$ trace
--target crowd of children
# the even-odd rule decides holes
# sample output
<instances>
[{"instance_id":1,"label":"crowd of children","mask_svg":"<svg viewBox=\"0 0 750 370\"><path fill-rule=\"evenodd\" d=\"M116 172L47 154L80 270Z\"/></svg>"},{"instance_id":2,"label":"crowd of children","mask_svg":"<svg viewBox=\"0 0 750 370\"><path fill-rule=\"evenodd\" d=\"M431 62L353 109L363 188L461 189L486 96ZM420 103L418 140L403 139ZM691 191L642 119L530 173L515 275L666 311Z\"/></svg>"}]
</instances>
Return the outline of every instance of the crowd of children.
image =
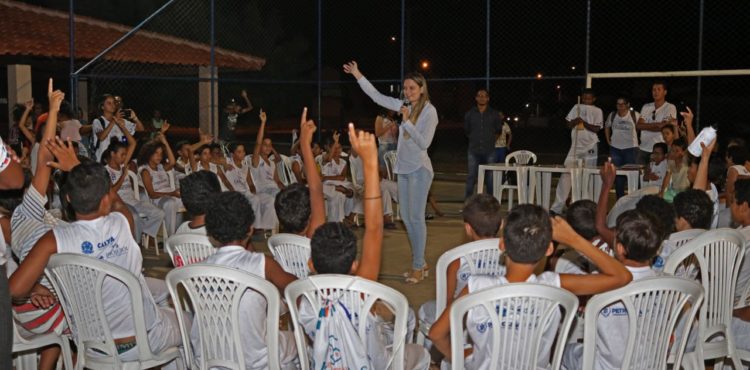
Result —
<instances>
[{"instance_id":1,"label":"crowd of children","mask_svg":"<svg viewBox=\"0 0 750 370\"><path fill-rule=\"evenodd\" d=\"M71 140L61 140L57 131L64 94L53 88L50 80L47 123L39 128L33 175L24 173L13 152L0 145L0 189L0 209L5 265L17 328L33 334L67 335L71 332L56 293L43 273L52 254L73 253L108 261L133 273L141 287L149 347L154 351L176 346L201 346L198 325L191 326L189 343L183 342L174 309L170 307L163 281L144 277L141 236L153 241L164 224L167 235L184 234L207 235L218 244L217 252L202 262L234 268L267 280L283 292L296 278L271 257L255 251L251 241L254 231L275 229L310 238L310 270L312 274L344 274L377 282L381 269L384 229L393 226L392 200L397 199L396 184L382 176L382 162L375 136L349 125L347 134L352 149L345 160L337 132L323 154L316 153L313 138L317 128L303 110L291 168L296 184L283 184L277 169L284 159L265 135L266 112L260 111L261 123L253 153L247 157L244 145L230 143L227 155L204 134L196 144L177 144L178 160L167 141L169 123L161 121L158 133L142 147L134 164L136 141L133 135L143 124L127 120L110 95L103 99L101 116L92 127L97 142L96 161L84 157ZM689 159L685 149L690 142L671 131L649 149L652 163L643 180L647 184L672 184L673 197L646 196L618 216L613 228L607 225L610 191L616 184L616 168L608 161L601 170L602 190L597 203L585 200L572 203L562 217L533 204L518 205L502 218L498 201L486 193L467 198L462 212L466 237L473 241L497 238L497 261L481 261L499 266L492 274L474 274L467 258L457 259L446 268L446 308L440 313L432 301L419 308L420 322L430 324L428 347L432 348L431 357L425 348L409 342L404 353L408 364L451 364L450 308L458 299L484 289L515 283L537 283L564 289L582 298L620 288L635 280L661 275L664 264L677 247L673 238L680 231L716 229L723 215L750 240L750 159L742 142L726 149L726 186L712 182L716 141L702 145L702 156ZM128 291L120 281L104 280L101 299L120 360L131 361L138 355L135 332ZM239 303L241 338L247 370L268 368L265 321L266 303L257 292L247 291ZM627 342L628 318L603 314L597 318L595 369L620 368ZM469 311L464 324L472 348L466 352L466 368L489 369L491 349L498 340L487 327L496 313L477 306ZM387 368L390 338L368 329L365 341L370 352L366 361L373 370ZM750 351L750 307L740 302L734 312L733 331L736 346ZM556 338L560 313L542 331L537 368L549 368L554 343L568 338ZM298 307L300 323L312 344L321 328L321 312L314 312L308 301L286 303ZM280 331L278 347L281 367L297 366L299 358L292 332ZM583 344L572 340L565 348L562 365L567 369L582 369ZM750 264L747 250L737 281L737 301L750 283ZM40 369L54 368L61 350L53 345L41 350ZM361 255L357 258L358 239L351 226L357 214L365 215ZM366 319L371 329L385 320L374 312L364 318L348 315L353 326ZM677 274L693 280L699 273L687 266ZM413 333L415 320L410 313L408 328ZM195 350L198 363L206 360ZM621 310L625 307L617 303L610 308ZM513 330L511 323L500 330Z\"/></svg>"}]
</instances>

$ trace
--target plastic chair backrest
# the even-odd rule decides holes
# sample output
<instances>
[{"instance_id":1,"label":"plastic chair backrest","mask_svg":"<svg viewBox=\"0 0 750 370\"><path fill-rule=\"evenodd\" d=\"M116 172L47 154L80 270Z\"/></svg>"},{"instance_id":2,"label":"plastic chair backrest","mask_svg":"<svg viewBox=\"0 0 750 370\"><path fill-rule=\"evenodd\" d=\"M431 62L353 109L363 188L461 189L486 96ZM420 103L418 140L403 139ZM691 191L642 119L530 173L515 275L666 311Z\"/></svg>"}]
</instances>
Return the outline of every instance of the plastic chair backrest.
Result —
<instances>
[{"instance_id":1,"label":"plastic chair backrest","mask_svg":"<svg viewBox=\"0 0 750 370\"><path fill-rule=\"evenodd\" d=\"M292 171L291 166L291 160L288 156L280 154L281 160L276 164L276 168L280 181L286 186L296 183L296 179Z\"/></svg>"},{"instance_id":2,"label":"plastic chair backrest","mask_svg":"<svg viewBox=\"0 0 750 370\"><path fill-rule=\"evenodd\" d=\"M508 165L515 163L519 165L528 165L530 162L537 163L537 158L536 154L530 151L526 150L519 150L511 153L507 156L505 160L505 164Z\"/></svg>"},{"instance_id":3,"label":"plastic chair backrest","mask_svg":"<svg viewBox=\"0 0 750 370\"><path fill-rule=\"evenodd\" d=\"M701 229L690 229L670 234L668 240L674 244L675 248L678 248L684 245L698 236L704 233L707 230Z\"/></svg>"},{"instance_id":4,"label":"plastic chair backrest","mask_svg":"<svg viewBox=\"0 0 750 370\"><path fill-rule=\"evenodd\" d=\"M384 162L385 162L388 179L392 181L396 181L395 170L395 166L397 158L397 151L394 150L384 153Z\"/></svg>"},{"instance_id":5,"label":"plastic chair backrest","mask_svg":"<svg viewBox=\"0 0 750 370\"><path fill-rule=\"evenodd\" d=\"M447 271L448 267L453 261L460 260L462 257L466 259L472 271L472 274L481 275L498 275L504 271L504 266L501 260L502 252L499 247L499 238L492 238L467 243L449 250L443 253L438 260L436 267L436 309L435 318L439 317L445 308L447 301L446 293L453 294L453 292L446 292L447 288Z\"/></svg>"},{"instance_id":6,"label":"plastic chair backrest","mask_svg":"<svg viewBox=\"0 0 750 370\"><path fill-rule=\"evenodd\" d=\"M267 302L266 321L266 340L269 369L280 369L278 350L280 293L277 288L266 280L243 271L219 265L207 264L196 264L171 270L165 278L173 301L179 304L177 315L183 342L190 343L190 333L186 327L184 313L188 310L179 294L181 286L187 294L194 314L192 326L197 327L200 340L200 348L193 348L189 345L184 346L188 363L192 364L194 359L193 350L201 352L201 369L220 367L238 369L245 369L246 361L254 361L258 359L245 359L241 337L240 322L261 318L240 317L240 300L250 289L262 295Z\"/></svg>"},{"instance_id":7,"label":"plastic chair backrest","mask_svg":"<svg viewBox=\"0 0 750 370\"><path fill-rule=\"evenodd\" d=\"M350 171L351 181L356 192L363 191L363 185L358 181L360 168L359 166L352 164L355 160L354 156L350 156L349 163L349 167ZM356 160L360 160L358 156Z\"/></svg>"},{"instance_id":8,"label":"plastic chair backrest","mask_svg":"<svg viewBox=\"0 0 750 370\"><path fill-rule=\"evenodd\" d=\"M133 190L134 196L136 200L140 200L139 178L137 174L129 170L127 170L127 174L131 183L132 187L133 185Z\"/></svg>"},{"instance_id":9,"label":"plastic chair backrest","mask_svg":"<svg viewBox=\"0 0 750 370\"><path fill-rule=\"evenodd\" d=\"M737 278L744 254L745 246L745 238L739 231L732 229L717 229L707 231L677 249L667 258L664 268L664 273L673 274L684 264L685 260L692 260L699 268L701 284L705 292L705 300L698 317L698 335L695 346L702 348L710 339L712 347L717 346L715 339L716 333L724 333L724 338L728 338L727 344L733 343L732 334L732 314L734 303Z\"/></svg>"},{"instance_id":10,"label":"plastic chair backrest","mask_svg":"<svg viewBox=\"0 0 750 370\"><path fill-rule=\"evenodd\" d=\"M346 275L324 274L311 276L305 279L293 282L286 287L285 296L287 302L298 302L298 298L303 297L312 305L313 312L318 312L328 297L341 296L340 301L356 316L360 317L357 332L365 345L367 338L366 332L368 322L366 318L370 315L374 304L378 301L386 305L394 314L393 338L392 351L389 357L390 369L397 370L404 370L404 351L408 310L408 302L405 296L394 289L379 283L353 276ZM308 370L310 365L307 349L306 335L300 320L298 304L290 304L290 311L295 328L294 332L302 370Z\"/></svg>"},{"instance_id":11,"label":"plastic chair backrest","mask_svg":"<svg viewBox=\"0 0 750 370\"><path fill-rule=\"evenodd\" d=\"M178 234L168 238L165 243L165 248L174 266L180 267L200 262L217 252L207 236L198 234Z\"/></svg>"},{"instance_id":12,"label":"plastic chair backrest","mask_svg":"<svg viewBox=\"0 0 750 370\"><path fill-rule=\"evenodd\" d=\"M659 190L657 187L648 187L639 189L631 194L626 195L617 200L607 216L607 225L610 227L615 227L617 218L621 214L628 210L635 209L636 204L645 196L658 194Z\"/></svg>"},{"instance_id":13,"label":"plastic chair backrest","mask_svg":"<svg viewBox=\"0 0 750 370\"><path fill-rule=\"evenodd\" d=\"M284 233L272 235L268 240L268 247L275 259L282 267L286 271L301 279L307 277L309 274L308 262L311 254L310 239L299 235Z\"/></svg>"},{"instance_id":14,"label":"plastic chair backrest","mask_svg":"<svg viewBox=\"0 0 750 370\"><path fill-rule=\"evenodd\" d=\"M627 310L627 315L622 318L626 331L611 334L627 337L627 345L623 348L615 348L623 353L623 361L619 368L624 369L667 369L667 362L671 351L676 354L674 368L679 370L691 325L684 325L682 333L672 336L680 319L687 323L692 323L704 297L704 290L698 283L686 279L670 276L656 276L635 281L621 288L594 296L586 304L584 335L583 369L595 369L596 343L598 338L596 325L600 315L607 317L613 315L611 306L618 303ZM680 342L672 344L671 340L676 338ZM607 314L601 314L606 310Z\"/></svg>"},{"instance_id":15,"label":"plastic chair backrest","mask_svg":"<svg viewBox=\"0 0 750 370\"><path fill-rule=\"evenodd\" d=\"M464 350L465 346L464 325L464 317L471 309L483 309L489 312L510 313L501 320L500 315L489 315L491 321L487 326L487 332L491 337L490 341L492 348L491 354L481 354L490 356L490 369L532 369L537 368L543 335L556 319L561 319L557 328L557 339L552 354L551 369L559 369L566 340L573 319L578 307L578 298L568 291L551 286L533 283L513 283L481 290L459 298L451 304L450 315L452 366L454 370L464 369ZM514 330L501 330L512 326ZM564 315L558 316L561 307ZM479 356L475 350L475 357Z\"/></svg>"},{"instance_id":16,"label":"plastic chair backrest","mask_svg":"<svg viewBox=\"0 0 750 370\"><path fill-rule=\"evenodd\" d=\"M105 279L115 279L126 286L130 296L136 343L149 343L144 315L142 288L138 278L130 272L117 265L90 257L71 253L60 253L52 256L47 265L47 274L56 291L73 334L78 353L78 366L97 368L104 366L119 368L124 367L119 358L106 315L102 299L102 290ZM176 347L169 349L156 356L147 345L138 345L137 349L141 368L149 368L164 362L165 354L173 359L180 356ZM171 357L168 352L173 352Z\"/></svg>"}]
</instances>

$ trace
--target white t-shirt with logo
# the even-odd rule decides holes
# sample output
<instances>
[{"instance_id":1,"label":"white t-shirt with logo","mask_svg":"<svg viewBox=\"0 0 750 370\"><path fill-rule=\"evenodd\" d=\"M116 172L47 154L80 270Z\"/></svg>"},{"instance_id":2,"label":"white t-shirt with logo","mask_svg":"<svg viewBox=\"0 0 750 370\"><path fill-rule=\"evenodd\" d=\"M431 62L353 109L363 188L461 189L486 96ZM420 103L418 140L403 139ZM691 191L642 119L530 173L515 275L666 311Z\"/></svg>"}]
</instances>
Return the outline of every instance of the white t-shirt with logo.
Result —
<instances>
[{"instance_id":1,"label":"white t-shirt with logo","mask_svg":"<svg viewBox=\"0 0 750 370\"><path fill-rule=\"evenodd\" d=\"M490 370L491 353L493 344L492 331L492 321L486 309L482 307L472 308L468 313L466 321L467 330L474 344L473 354L466 359L465 368L475 370ZM536 369L549 369L552 347L557 335L557 331L561 317L560 311L556 310L545 329L540 343L538 361ZM505 277L471 276L468 283L469 293L484 289L504 285L509 283ZM539 275L531 275L525 282L532 283L537 283L556 287L560 287L560 275L553 272L545 272ZM504 312L501 321L504 327L500 329L500 338L503 337L504 328L514 328L516 324L512 316L522 314L518 312ZM514 345L513 343L503 343L500 347L506 347ZM527 313L523 314L535 314L540 315L541 313Z\"/></svg>"},{"instance_id":2,"label":"white t-shirt with logo","mask_svg":"<svg viewBox=\"0 0 750 370\"><path fill-rule=\"evenodd\" d=\"M247 369L268 369L267 347L265 339L266 335L266 318L267 302L262 295L252 290L247 290L240 299L239 313L242 320L236 324L240 325L241 339ZM265 255L261 253L250 252L239 246L225 246L218 249L216 253L210 256L201 263L215 264L238 269L256 276L265 279ZM285 331L279 331L279 346L280 364L290 364L297 355L296 345L292 333ZM193 325L190 337L194 348L200 347L199 325ZM200 360L200 351L195 351L196 360Z\"/></svg>"},{"instance_id":3,"label":"white t-shirt with logo","mask_svg":"<svg viewBox=\"0 0 750 370\"><path fill-rule=\"evenodd\" d=\"M134 206L138 201L135 196L134 187L130 179L130 176L126 176L118 190L118 194L123 201L124 202L129 205ZM107 165L105 167L109 173L112 184L114 184L119 180L122 175L123 171L114 169Z\"/></svg>"},{"instance_id":4,"label":"white t-shirt with logo","mask_svg":"<svg viewBox=\"0 0 750 370\"><path fill-rule=\"evenodd\" d=\"M597 133L584 129L579 131L575 126L571 130L571 148L568 155L570 158L576 153L583 153L595 148L599 141ZM601 109L592 105L580 104L576 104L571 110L566 117L566 121L571 121L579 117L590 125L603 127L603 114Z\"/></svg>"},{"instance_id":5,"label":"white t-shirt with logo","mask_svg":"<svg viewBox=\"0 0 750 370\"><path fill-rule=\"evenodd\" d=\"M138 279L141 288L146 327L148 331L161 321L157 307L142 274L142 264L143 260L139 246L133 238L127 219L120 212L113 212L108 215L92 220L85 220L55 227L53 231L56 240L58 253L70 253L81 254L112 263L129 271ZM102 289L102 299L105 315L109 323L113 338L125 338L135 335L130 294L126 286L118 280L111 278L105 278Z\"/></svg>"},{"instance_id":6,"label":"white t-shirt with logo","mask_svg":"<svg viewBox=\"0 0 750 370\"><path fill-rule=\"evenodd\" d=\"M231 158L227 158L227 162L230 168L224 172L225 176L235 190L244 194L249 194L251 193L249 185L247 181L247 177L249 172L249 166L243 160L241 166L237 166L235 162Z\"/></svg>"},{"instance_id":7,"label":"white t-shirt with logo","mask_svg":"<svg viewBox=\"0 0 750 370\"><path fill-rule=\"evenodd\" d=\"M109 146L112 138L125 142L126 141L124 133L120 129L115 123L109 121L102 116L101 116L93 120L92 127L93 135L95 142L99 141L98 147L95 153L97 162L99 162L103 153ZM131 135L134 135L136 130L136 124L126 119L124 125ZM102 140L98 140L98 134L104 131L111 124L115 124L109 133L107 137Z\"/></svg>"},{"instance_id":8,"label":"white t-shirt with logo","mask_svg":"<svg viewBox=\"0 0 750 370\"><path fill-rule=\"evenodd\" d=\"M626 149L638 147L638 141L636 125L640 115L639 113L635 112L635 116L636 122L634 122L629 110L624 117L615 112L609 116L605 125L607 128L611 128L611 147L618 149Z\"/></svg>"},{"instance_id":9,"label":"white t-shirt with logo","mask_svg":"<svg viewBox=\"0 0 750 370\"><path fill-rule=\"evenodd\" d=\"M644 105L641 110L640 115L644 120L645 123L659 123L670 118L676 118L677 114L676 108L673 104L666 102L656 110L653 102ZM655 143L664 142L661 131L652 131L642 130L640 138L641 139L640 150L647 152L651 152Z\"/></svg>"},{"instance_id":10,"label":"white t-shirt with logo","mask_svg":"<svg viewBox=\"0 0 750 370\"><path fill-rule=\"evenodd\" d=\"M145 171L149 172L151 176L152 187L154 192L170 192L174 191L170 183L169 173L164 169L163 165L159 164L156 169L152 169L149 165L144 165L139 167L138 170L141 175Z\"/></svg>"},{"instance_id":11,"label":"white t-shirt with logo","mask_svg":"<svg viewBox=\"0 0 750 370\"><path fill-rule=\"evenodd\" d=\"M658 164L654 162L649 162L649 168L651 173L657 175L657 180L647 180L644 178L642 182L642 187L656 186L660 188L663 184L664 179L668 168L668 161L665 159Z\"/></svg>"}]
</instances>

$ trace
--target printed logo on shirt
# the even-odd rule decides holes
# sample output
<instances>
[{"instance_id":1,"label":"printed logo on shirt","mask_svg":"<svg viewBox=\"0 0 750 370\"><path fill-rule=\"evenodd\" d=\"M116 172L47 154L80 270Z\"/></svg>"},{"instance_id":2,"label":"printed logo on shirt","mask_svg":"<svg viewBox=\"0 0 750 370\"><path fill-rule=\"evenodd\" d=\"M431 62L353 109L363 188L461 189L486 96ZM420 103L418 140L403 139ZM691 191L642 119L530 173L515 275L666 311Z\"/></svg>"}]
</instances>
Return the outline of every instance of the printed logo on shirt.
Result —
<instances>
[{"instance_id":1,"label":"printed logo on shirt","mask_svg":"<svg viewBox=\"0 0 750 370\"><path fill-rule=\"evenodd\" d=\"M664 266L664 260L661 256L657 256L654 260L653 267L656 268L663 268Z\"/></svg>"},{"instance_id":2,"label":"printed logo on shirt","mask_svg":"<svg viewBox=\"0 0 750 370\"><path fill-rule=\"evenodd\" d=\"M81 245L81 247L82 253L87 254L92 254L94 250L93 245L92 243L88 241L84 241Z\"/></svg>"},{"instance_id":3,"label":"printed logo on shirt","mask_svg":"<svg viewBox=\"0 0 750 370\"><path fill-rule=\"evenodd\" d=\"M610 308L608 307L603 309L600 313L601 315L605 317L614 316L627 316L628 314L627 309L623 307L618 307Z\"/></svg>"},{"instance_id":4,"label":"printed logo on shirt","mask_svg":"<svg viewBox=\"0 0 750 370\"><path fill-rule=\"evenodd\" d=\"M112 236L111 235L108 239L102 242L99 242L97 245L97 249L100 249L108 246L114 243L115 241L114 237Z\"/></svg>"}]
</instances>

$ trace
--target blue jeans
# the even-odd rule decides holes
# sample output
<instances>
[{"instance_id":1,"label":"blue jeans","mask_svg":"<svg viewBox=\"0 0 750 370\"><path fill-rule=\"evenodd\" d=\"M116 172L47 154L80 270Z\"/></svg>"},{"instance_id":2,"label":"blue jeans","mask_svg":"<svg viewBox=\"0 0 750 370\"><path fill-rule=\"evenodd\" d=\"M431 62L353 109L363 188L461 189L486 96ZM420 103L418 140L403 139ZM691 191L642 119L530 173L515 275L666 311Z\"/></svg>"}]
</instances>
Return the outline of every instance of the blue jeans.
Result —
<instances>
[{"instance_id":1,"label":"blue jeans","mask_svg":"<svg viewBox=\"0 0 750 370\"><path fill-rule=\"evenodd\" d=\"M506 147L496 147L495 150L495 159L496 163L505 163L505 161L507 153L508 148Z\"/></svg>"},{"instance_id":2,"label":"blue jeans","mask_svg":"<svg viewBox=\"0 0 750 370\"><path fill-rule=\"evenodd\" d=\"M407 174L398 174L398 188L400 211L401 218L406 228L412 251L412 265L413 269L420 269L424 267L425 263L424 255L425 251L427 233L426 233L425 210L428 197L428 193L434 175L424 167L420 167L417 171Z\"/></svg>"},{"instance_id":3,"label":"blue jeans","mask_svg":"<svg viewBox=\"0 0 750 370\"><path fill-rule=\"evenodd\" d=\"M621 149L610 147L610 154L613 164L618 167L628 164L636 164L638 159L639 151L637 147ZM617 199L621 198L624 194L624 190L626 182L626 176L621 175L616 177L615 186Z\"/></svg>"},{"instance_id":4,"label":"blue jeans","mask_svg":"<svg viewBox=\"0 0 750 370\"><path fill-rule=\"evenodd\" d=\"M468 167L468 174L465 192L465 199L471 196L474 192L477 186L476 186L478 174L478 169L479 165L494 163L496 162L494 149L492 152L485 154L472 153L471 151L467 151ZM488 193L492 193L493 186L492 179L492 175L488 176L485 176L485 184L488 190Z\"/></svg>"}]
</instances>

